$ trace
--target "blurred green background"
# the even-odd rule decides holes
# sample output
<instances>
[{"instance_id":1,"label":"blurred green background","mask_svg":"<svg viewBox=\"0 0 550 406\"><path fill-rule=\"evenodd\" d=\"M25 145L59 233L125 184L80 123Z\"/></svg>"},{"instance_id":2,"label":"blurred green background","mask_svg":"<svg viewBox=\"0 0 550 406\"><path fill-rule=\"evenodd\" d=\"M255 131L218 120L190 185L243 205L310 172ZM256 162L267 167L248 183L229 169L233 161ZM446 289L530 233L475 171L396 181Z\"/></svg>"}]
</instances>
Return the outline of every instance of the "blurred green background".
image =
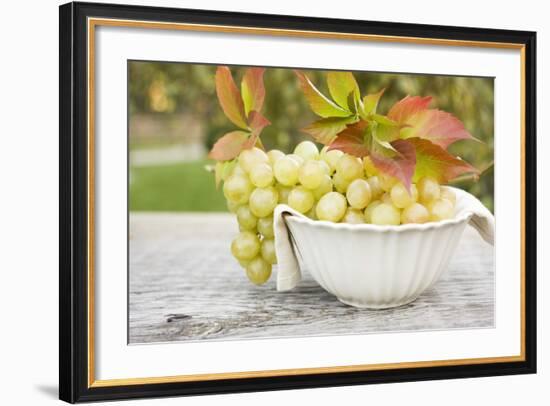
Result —
<instances>
[{"instance_id":1,"label":"blurred green background","mask_svg":"<svg viewBox=\"0 0 550 406\"><path fill-rule=\"evenodd\" d=\"M130 61L129 66L129 112L130 184L130 210L151 211L225 211L226 207L222 192L215 189L213 174L205 170L205 166L212 163L205 156L218 137L236 128L224 115L217 101L214 79L216 66L176 63ZM363 95L386 89L378 110L384 115L394 103L407 95L433 96L432 106L452 113L462 121L473 136L482 142L460 141L450 147L451 152L459 155L482 171L479 180L463 179L452 183L475 195L493 211L493 78L483 78L362 72L354 73ZM297 80L291 69L268 68L264 75L266 96L263 114L273 123L262 132L262 141L267 149L276 148L289 153L299 141L310 138L299 131L316 118L309 108L297 84ZM324 72L307 70L307 74L316 86L328 96ZM231 67L238 88L245 68Z\"/></svg>"}]
</instances>

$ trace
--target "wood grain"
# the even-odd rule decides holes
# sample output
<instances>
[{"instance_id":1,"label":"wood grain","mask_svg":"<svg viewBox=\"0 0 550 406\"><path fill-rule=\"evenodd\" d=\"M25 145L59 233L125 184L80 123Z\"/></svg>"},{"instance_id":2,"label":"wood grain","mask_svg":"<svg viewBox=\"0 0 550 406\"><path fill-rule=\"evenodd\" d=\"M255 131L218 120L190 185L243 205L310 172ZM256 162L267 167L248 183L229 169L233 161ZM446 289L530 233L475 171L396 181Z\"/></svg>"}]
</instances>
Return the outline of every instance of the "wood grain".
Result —
<instances>
[{"instance_id":1,"label":"wood grain","mask_svg":"<svg viewBox=\"0 0 550 406\"><path fill-rule=\"evenodd\" d=\"M130 218L129 265L129 344L195 340L269 338L294 336L331 335L461 328L491 328L494 324L494 296L495 292L494 249L483 241L472 228L468 226L448 269L438 283L413 303L398 308L385 310L365 310L346 306L324 290L306 273L302 282L293 291L281 293L275 290L275 276L265 286L257 287L249 283L243 271L231 256L229 246L237 228L234 218L226 214L201 214L195 213L173 214L131 213Z\"/></svg>"}]
</instances>

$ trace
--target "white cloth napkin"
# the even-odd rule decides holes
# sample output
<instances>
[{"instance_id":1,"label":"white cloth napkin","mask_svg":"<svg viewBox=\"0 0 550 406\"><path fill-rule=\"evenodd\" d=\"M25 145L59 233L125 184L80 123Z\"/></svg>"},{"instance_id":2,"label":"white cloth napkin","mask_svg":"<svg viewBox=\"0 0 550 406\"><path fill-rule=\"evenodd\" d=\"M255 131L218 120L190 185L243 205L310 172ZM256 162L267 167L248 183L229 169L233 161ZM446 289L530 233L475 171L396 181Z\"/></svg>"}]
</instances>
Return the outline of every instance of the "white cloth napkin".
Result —
<instances>
[{"instance_id":1,"label":"white cloth napkin","mask_svg":"<svg viewBox=\"0 0 550 406\"><path fill-rule=\"evenodd\" d=\"M286 291L295 287L301 279L301 272L289 231L285 221L285 216L291 215L305 217L305 216L286 205L282 204L276 207L274 213L274 223L275 245L278 263L277 266L277 291ZM489 244L494 245L494 234L495 224L494 217L490 211L474 196L467 192L457 188L449 187L455 192L456 198L455 215L460 216L464 214L471 214L469 225L476 229L482 238Z\"/></svg>"}]
</instances>

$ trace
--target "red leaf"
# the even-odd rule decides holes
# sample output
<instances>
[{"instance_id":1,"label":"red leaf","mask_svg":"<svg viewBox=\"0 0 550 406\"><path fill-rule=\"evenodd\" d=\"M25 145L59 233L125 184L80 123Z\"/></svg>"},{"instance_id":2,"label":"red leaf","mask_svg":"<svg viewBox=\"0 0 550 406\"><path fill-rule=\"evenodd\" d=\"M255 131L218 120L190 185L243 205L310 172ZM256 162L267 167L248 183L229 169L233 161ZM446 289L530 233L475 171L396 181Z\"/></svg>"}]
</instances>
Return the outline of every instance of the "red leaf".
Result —
<instances>
[{"instance_id":1,"label":"red leaf","mask_svg":"<svg viewBox=\"0 0 550 406\"><path fill-rule=\"evenodd\" d=\"M405 187L409 190L411 185L413 175L415 171L416 160L415 149L413 145L407 140L394 140L391 144L399 153L392 157L387 157L377 153L372 153L370 157L373 163L381 172L394 177L401 181Z\"/></svg>"},{"instance_id":2,"label":"red leaf","mask_svg":"<svg viewBox=\"0 0 550 406\"><path fill-rule=\"evenodd\" d=\"M335 139L336 135L343 131L349 123L356 119L353 117L330 117L318 120L310 124L306 127L302 129L302 131L312 136L316 141L325 145L328 145Z\"/></svg>"},{"instance_id":3,"label":"red leaf","mask_svg":"<svg viewBox=\"0 0 550 406\"><path fill-rule=\"evenodd\" d=\"M406 119L408 126L402 130L401 134L403 138L411 138L416 137L429 140L445 149L451 144L458 140L467 139L475 139L465 128L461 121L451 114L440 110L431 109L420 111Z\"/></svg>"},{"instance_id":4,"label":"red leaf","mask_svg":"<svg viewBox=\"0 0 550 406\"><path fill-rule=\"evenodd\" d=\"M329 146L328 150L336 149L357 157L363 157L370 154L369 146L365 144L364 136L368 125L368 123L364 121L360 121L346 127L346 129L339 133Z\"/></svg>"},{"instance_id":5,"label":"red leaf","mask_svg":"<svg viewBox=\"0 0 550 406\"><path fill-rule=\"evenodd\" d=\"M347 117L351 115L350 112L342 108L322 94L303 73L298 70L294 70L299 80L301 89L303 92L313 112L319 116L324 118L329 117Z\"/></svg>"},{"instance_id":6,"label":"red leaf","mask_svg":"<svg viewBox=\"0 0 550 406\"><path fill-rule=\"evenodd\" d=\"M250 125L252 132L249 138L243 145L243 149L248 149L253 147L256 143L258 139L260 134L266 126L271 125L270 121L265 118L262 114L256 111L251 111L249 117Z\"/></svg>"},{"instance_id":7,"label":"red leaf","mask_svg":"<svg viewBox=\"0 0 550 406\"><path fill-rule=\"evenodd\" d=\"M412 138L401 141L408 142L415 147L416 155L416 167L414 177L417 180L425 176L429 176L435 178L441 183L446 183L460 175L467 173L479 174L479 171L468 163L452 155L440 146L433 143L428 140L419 138Z\"/></svg>"},{"instance_id":8,"label":"red leaf","mask_svg":"<svg viewBox=\"0 0 550 406\"><path fill-rule=\"evenodd\" d=\"M244 148L245 143L249 140L249 133L242 131L234 131L226 134L217 140L212 149L208 155L209 158L219 161L225 161L230 160L238 156L239 154Z\"/></svg>"},{"instance_id":9,"label":"red leaf","mask_svg":"<svg viewBox=\"0 0 550 406\"><path fill-rule=\"evenodd\" d=\"M431 102L432 98L429 96L425 97L415 96L406 96L394 105L390 110L387 116L391 119L401 124L406 122L408 118L417 113L421 111L426 110Z\"/></svg>"},{"instance_id":10,"label":"red leaf","mask_svg":"<svg viewBox=\"0 0 550 406\"><path fill-rule=\"evenodd\" d=\"M265 68L248 68L245 73L241 83L241 89L242 97L245 113L248 117L251 111L261 111L265 97L265 89L263 79Z\"/></svg>"},{"instance_id":11,"label":"red leaf","mask_svg":"<svg viewBox=\"0 0 550 406\"><path fill-rule=\"evenodd\" d=\"M249 125L253 132L256 131L259 133L267 126L271 124L271 122L260 113L257 111L251 111L249 115Z\"/></svg>"},{"instance_id":12,"label":"red leaf","mask_svg":"<svg viewBox=\"0 0 550 406\"><path fill-rule=\"evenodd\" d=\"M225 114L234 124L243 129L247 129L247 122L243 103L240 92L236 86L228 67L224 66L218 66L215 79L216 85L216 90L219 102Z\"/></svg>"}]
</instances>

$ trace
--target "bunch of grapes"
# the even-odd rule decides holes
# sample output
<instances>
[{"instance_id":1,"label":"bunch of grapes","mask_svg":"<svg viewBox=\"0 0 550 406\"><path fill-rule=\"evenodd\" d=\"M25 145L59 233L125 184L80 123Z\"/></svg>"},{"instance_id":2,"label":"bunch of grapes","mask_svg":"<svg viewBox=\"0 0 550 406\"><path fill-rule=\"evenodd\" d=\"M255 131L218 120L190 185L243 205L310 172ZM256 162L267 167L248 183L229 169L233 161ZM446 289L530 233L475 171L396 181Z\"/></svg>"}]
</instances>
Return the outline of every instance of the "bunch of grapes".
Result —
<instances>
[{"instance_id":1,"label":"bunch of grapes","mask_svg":"<svg viewBox=\"0 0 550 406\"><path fill-rule=\"evenodd\" d=\"M273 212L277 204L285 204L314 220L360 224L395 225L411 223L422 223L452 218L454 214L456 198L451 189L440 186L435 179L428 177L422 178L408 189L395 178L379 172L368 157L361 159L337 150L329 150L325 146L320 152L314 142L304 141L296 146L292 155L276 150L264 151L258 148L245 149L240 153L232 170L224 176L223 192L230 211L236 214L240 231L231 244L231 252L245 270L251 282L260 285L267 281L277 260L274 243Z\"/></svg>"}]
</instances>

